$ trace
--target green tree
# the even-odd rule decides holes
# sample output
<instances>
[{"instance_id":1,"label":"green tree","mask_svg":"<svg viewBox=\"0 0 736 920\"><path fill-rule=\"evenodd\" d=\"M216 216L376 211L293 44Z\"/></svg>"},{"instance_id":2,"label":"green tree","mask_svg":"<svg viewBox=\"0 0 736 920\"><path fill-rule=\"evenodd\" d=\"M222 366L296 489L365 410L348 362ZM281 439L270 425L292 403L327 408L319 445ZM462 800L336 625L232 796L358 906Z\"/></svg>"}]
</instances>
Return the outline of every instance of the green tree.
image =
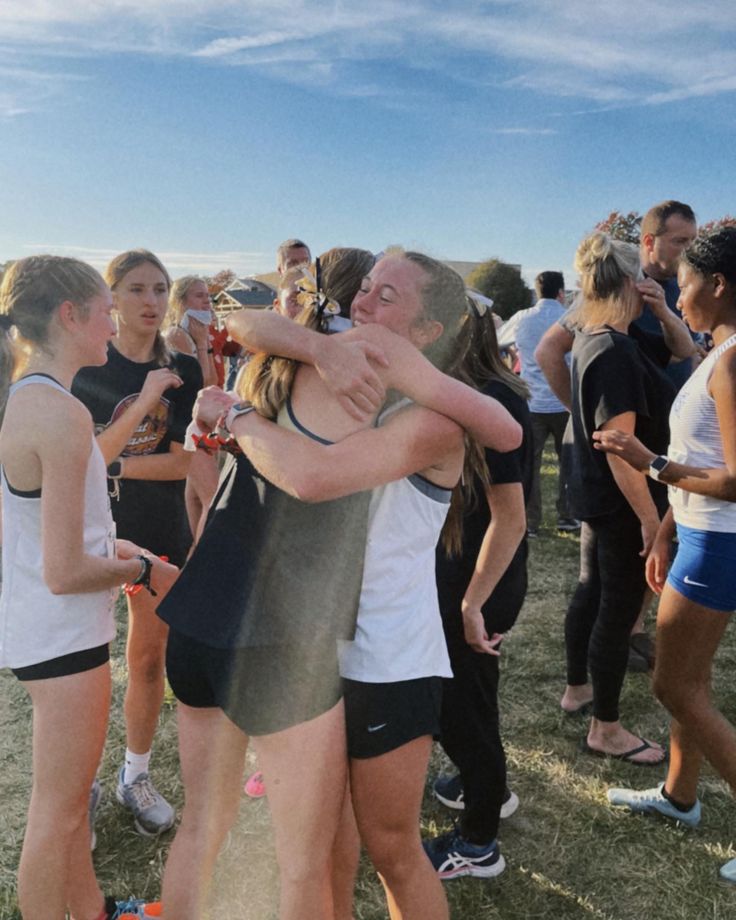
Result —
<instances>
[{"instance_id":1,"label":"green tree","mask_svg":"<svg viewBox=\"0 0 736 920\"><path fill-rule=\"evenodd\" d=\"M612 211L605 220L599 222L594 229L608 234L615 239L636 244L640 243L640 228L642 217L638 212L631 211L626 214L618 211Z\"/></svg>"},{"instance_id":2,"label":"green tree","mask_svg":"<svg viewBox=\"0 0 736 920\"><path fill-rule=\"evenodd\" d=\"M490 259L482 263L467 276L466 281L467 286L494 300L494 311L505 320L518 311L531 306L531 291L524 281L517 267L496 259Z\"/></svg>"}]
</instances>

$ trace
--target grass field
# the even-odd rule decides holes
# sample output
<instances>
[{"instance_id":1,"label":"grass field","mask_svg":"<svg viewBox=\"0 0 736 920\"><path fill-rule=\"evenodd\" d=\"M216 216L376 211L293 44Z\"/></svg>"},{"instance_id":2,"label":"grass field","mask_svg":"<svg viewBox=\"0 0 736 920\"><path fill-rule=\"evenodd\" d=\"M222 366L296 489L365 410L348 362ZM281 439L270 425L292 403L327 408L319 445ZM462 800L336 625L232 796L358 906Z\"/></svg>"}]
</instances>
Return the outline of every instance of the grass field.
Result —
<instances>
[{"instance_id":1,"label":"grass field","mask_svg":"<svg viewBox=\"0 0 736 920\"><path fill-rule=\"evenodd\" d=\"M544 461L546 525L531 545L529 594L517 627L504 645L502 696L503 723L509 763L509 783L522 800L518 812L501 826L500 842L509 867L497 881L462 879L446 885L453 918L491 920L727 920L736 919L736 891L717 883L718 865L736 854L736 809L726 785L707 770L702 784L703 822L697 831L685 831L661 821L632 817L609 808L604 795L608 785L652 786L664 776L661 767L646 768L593 758L577 749L586 723L562 716L558 705L564 682L563 617L576 572L578 538L556 534L551 500L555 470L548 456ZM122 896L157 897L170 836L157 842L139 837L114 799L114 776L124 749L121 703L125 677L122 633L114 649L115 702L101 776L106 793L99 816L96 866L104 889ZM20 687L8 672L0 673L0 919L16 918L15 877L29 789L29 744L30 708ZM276 880L266 802L243 799L239 823L217 867L211 916L245 920L271 920L274 916ZM667 716L651 694L648 676L634 673L627 678L621 705L626 726L663 742L667 735ZM179 808L181 804L173 704L163 710L152 770L158 786ZM735 720L736 648L732 634L721 647L715 669L716 698L728 717ZM370 865L362 865L355 905L355 920L376 920L387 917L382 892ZM445 830L451 825L450 813L432 800L428 789L422 818L427 834ZM435 752L431 776L447 765L440 751Z\"/></svg>"}]
</instances>

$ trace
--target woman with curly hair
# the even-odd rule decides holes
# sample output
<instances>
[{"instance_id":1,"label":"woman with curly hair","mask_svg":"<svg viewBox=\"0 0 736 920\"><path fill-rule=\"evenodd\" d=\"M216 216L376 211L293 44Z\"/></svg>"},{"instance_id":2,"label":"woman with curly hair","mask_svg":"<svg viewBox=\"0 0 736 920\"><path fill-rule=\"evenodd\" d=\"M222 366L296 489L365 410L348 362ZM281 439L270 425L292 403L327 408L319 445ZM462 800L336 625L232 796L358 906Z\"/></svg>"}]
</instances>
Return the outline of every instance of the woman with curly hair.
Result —
<instances>
[{"instance_id":1,"label":"woman with curly hair","mask_svg":"<svg viewBox=\"0 0 736 920\"><path fill-rule=\"evenodd\" d=\"M700 821L701 809L697 796L697 784L704 757L736 791L736 732L711 701L711 673L713 658L736 605L736 385L736 227L728 227L698 238L683 256L678 278L681 290L678 306L692 332L710 332L715 346L679 392L670 415L670 443L665 457L651 444L618 429L596 433L596 447L628 462L633 469L669 486L670 512L662 523L646 565L649 584L661 597L657 620L657 654L654 678L655 693L673 716L670 733L670 760L666 780L657 787L639 792L622 789L609 790L609 801L637 812L659 813L694 828ZM720 877L736 883L736 859L721 866ZM675 526L679 546L672 567L666 575Z\"/></svg>"}]
</instances>

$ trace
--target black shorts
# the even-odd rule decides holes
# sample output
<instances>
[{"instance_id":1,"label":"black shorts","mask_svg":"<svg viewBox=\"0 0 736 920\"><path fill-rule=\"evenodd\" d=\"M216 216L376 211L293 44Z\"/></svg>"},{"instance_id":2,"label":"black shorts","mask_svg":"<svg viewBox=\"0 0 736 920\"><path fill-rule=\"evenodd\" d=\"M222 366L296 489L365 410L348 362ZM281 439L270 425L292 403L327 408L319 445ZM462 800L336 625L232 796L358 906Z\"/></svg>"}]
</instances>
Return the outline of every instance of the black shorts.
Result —
<instances>
[{"instance_id":1,"label":"black shorts","mask_svg":"<svg viewBox=\"0 0 736 920\"><path fill-rule=\"evenodd\" d=\"M13 674L21 681L30 681L67 676L93 669L108 662L110 657L108 643L100 646L64 655L39 663L21 668L11 669Z\"/></svg>"},{"instance_id":2,"label":"black shorts","mask_svg":"<svg viewBox=\"0 0 736 920\"><path fill-rule=\"evenodd\" d=\"M313 719L332 708L340 700L342 693L334 638L326 647L272 646L226 649L209 646L172 628L169 633L166 654L166 668L168 681L177 699L184 704L194 708L220 708L245 734L254 736L270 734Z\"/></svg>"},{"instance_id":3,"label":"black shorts","mask_svg":"<svg viewBox=\"0 0 736 920\"><path fill-rule=\"evenodd\" d=\"M388 683L369 683L345 679L343 683L346 715L348 753L350 757L359 759L375 757L390 752L423 735L439 736L442 687L442 679L438 677L426 677L412 680Z\"/></svg>"}]
</instances>

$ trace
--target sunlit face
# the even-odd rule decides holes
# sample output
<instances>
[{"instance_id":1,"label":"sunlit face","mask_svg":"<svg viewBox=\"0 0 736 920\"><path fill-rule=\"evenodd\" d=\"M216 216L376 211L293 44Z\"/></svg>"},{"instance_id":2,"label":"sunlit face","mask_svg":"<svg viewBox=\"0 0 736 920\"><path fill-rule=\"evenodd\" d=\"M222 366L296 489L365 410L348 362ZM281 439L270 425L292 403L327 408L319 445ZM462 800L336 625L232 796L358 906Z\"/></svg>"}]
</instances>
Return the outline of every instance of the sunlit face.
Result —
<instances>
[{"instance_id":1,"label":"sunlit face","mask_svg":"<svg viewBox=\"0 0 736 920\"><path fill-rule=\"evenodd\" d=\"M361 287L352 302L351 317L354 325L373 323L382 325L421 348L426 344L423 331L426 321L421 295L422 289L427 281L427 275L421 267L405 258L389 256L381 259L362 282Z\"/></svg>"},{"instance_id":2,"label":"sunlit face","mask_svg":"<svg viewBox=\"0 0 736 920\"><path fill-rule=\"evenodd\" d=\"M83 335L85 346L85 366L97 366L107 363L107 345L115 333L115 325L112 317L113 301L110 290L105 286L103 290L87 302L88 313L80 326Z\"/></svg>"},{"instance_id":3,"label":"sunlit face","mask_svg":"<svg viewBox=\"0 0 736 920\"><path fill-rule=\"evenodd\" d=\"M660 280L664 280L676 276L678 269L679 259L684 251L695 239L697 232L697 227L695 223L686 219L678 214L672 214L665 222L663 232L656 236L647 234L644 240L644 246L647 257L647 263L644 267L648 274Z\"/></svg>"},{"instance_id":4,"label":"sunlit face","mask_svg":"<svg viewBox=\"0 0 736 920\"><path fill-rule=\"evenodd\" d=\"M168 303L168 287L166 278L158 267L149 262L145 262L128 272L116 286L113 295L120 328L141 337L153 336L160 327L166 314Z\"/></svg>"},{"instance_id":5,"label":"sunlit face","mask_svg":"<svg viewBox=\"0 0 736 920\"><path fill-rule=\"evenodd\" d=\"M276 312L293 319L298 315L302 308L301 304L298 302L299 288L298 282L285 286L279 290L278 299L275 306Z\"/></svg>"},{"instance_id":6,"label":"sunlit face","mask_svg":"<svg viewBox=\"0 0 736 920\"><path fill-rule=\"evenodd\" d=\"M184 309L188 309L200 311L211 311L211 304L209 291L205 281L197 281L192 283L188 289L183 302Z\"/></svg>"},{"instance_id":7,"label":"sunlit face","mask_svg":"<svg viewBox=\"0 0 736 920\"><path fill-rule=\"evenodd\" d=\"M705 277L693 269L690 265L683 263L678 270L678 282L680 289L680 293L677 305L685 322L693 332L706 332L711 330L715 311L719 305L714 295L714 285L712 280Z\"/></svg>"},{"instance_id":8,"label":"sunlit face","mask_svg":"<svg viewBox=\"0 0 736 920\"><path fill-rule=\"evenodd\" d=\"M290 269L301 265L308 264L311 259L309 248L297 246L290 249L280 258L278 269L279 273L283 274Z\"/></svg>"}]
</instances>

